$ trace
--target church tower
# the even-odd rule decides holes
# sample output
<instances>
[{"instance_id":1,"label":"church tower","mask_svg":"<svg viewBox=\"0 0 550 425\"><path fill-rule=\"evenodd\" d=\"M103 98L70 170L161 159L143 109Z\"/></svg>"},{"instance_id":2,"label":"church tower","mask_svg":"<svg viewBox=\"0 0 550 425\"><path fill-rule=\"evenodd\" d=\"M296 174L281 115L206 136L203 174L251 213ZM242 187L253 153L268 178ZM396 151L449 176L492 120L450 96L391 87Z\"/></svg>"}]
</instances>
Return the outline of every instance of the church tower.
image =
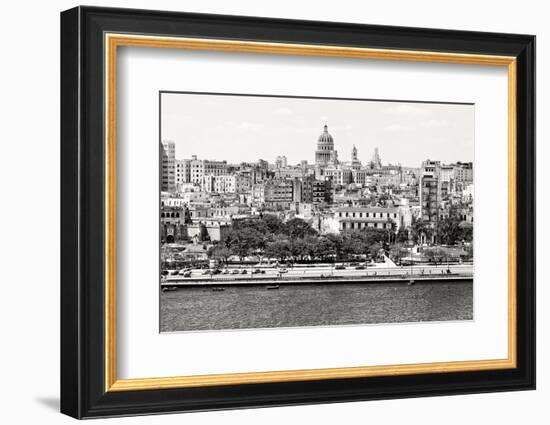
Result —
<instances>
[{"instance_id":1,"label":"church tower","mask_svg":"<svg viewBox=\"0 0 550 425\"><path fill-rule=\"evenodd\" d=\"M371 165L370 163L372 169L381 169L382 167L381 159L380 157L378 148L376 147L374 151L374 154L371 161Z\"/></svg>"},{"instance_id":2,"label":"church tower","mask_svg":"<svg viewBox=\"0 0 550 425\"><path fill-rule=\"evenodd\" d=\"M360 169L361 167L361 163L358 158L358 151L355 145L354 144L351 153L351 162L350 164L352 169Z\"/></svg>"}]
</instances>

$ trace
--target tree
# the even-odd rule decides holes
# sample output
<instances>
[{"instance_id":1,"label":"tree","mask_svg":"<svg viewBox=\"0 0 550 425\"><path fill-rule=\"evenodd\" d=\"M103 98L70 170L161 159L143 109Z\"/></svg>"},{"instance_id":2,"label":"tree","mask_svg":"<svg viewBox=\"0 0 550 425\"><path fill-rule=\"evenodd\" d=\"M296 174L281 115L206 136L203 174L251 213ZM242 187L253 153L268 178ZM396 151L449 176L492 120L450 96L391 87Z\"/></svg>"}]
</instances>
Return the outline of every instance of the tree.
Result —
<instances>
[{"instance_id":1,"label":"tree","mask_svg":"<svg viewBox=\"0 0 550 425\"><path fill-rule=\"evenodd\" d=\"M316 256L320 258L325 258L327 254L321 250L325 249L329 251L330 255L336 255L337 258L342 258L344 251L344 236L340 234L328 234L324 236L319 238L317 242L316 251Z\"/></svg>"},{"instance_id":2,"label":"tree","mask_svg":"<svg viewBox=\"0 0 550 425\"><path fill-rule=\"evenodd\" d=\"M411 230L412 240L419 245L422 234L426 235L426 238L430 239L433 233L433 230L429 222L413 217L410 229Z\"/></svg>"},{"instance_id":3,"label":"tree","mask_svg":"<svg viewBox=\"0 0 550 425\"><path fill-rule=\"evenodd\" d=\"M383 247L382 243L375 243L369 246L369 252L372 258L376 260L379 256L380 252L383 248Z\"/></svg>"},{"instance_id":4,"label":"tree","mask_svg":"<svg viewBox=\"0 0 550 425\"><path fill-rule=\"evenodd\" d=\"M303 246L304 252L304 256L308 256L312 261L315 257L317 252L316 247L318 243L318 239L320 239L316 236L307 236L303 238L304 248Z\"/></svg>"},{"instance_id":5,"label":"tree","mask_svg":"<svg viewBox=\"0 0 550 425\"><path fill-rule=\"evenodd\" d=\"M357 232L350 232L343 235L340 239L338 245L335 244L335 247L338 246L337 253L337 258L348 258L354 255L363 253L361 251L362 242L360 236L359 238Z\"/></svg>"},{"instance_id":6,"label":"tree","mask_svg":"<svg viewBox=\"0 0 550 425\"><path fill-rule=\"evenodd\" d=\"M337 238L329 237L320 237L315 247L315 256L323 261L332 260L335 255L337 255L335 244L334 242L338 240ZM334 235L326 235L329 236L336 236Z\"/></svg>"},{"instance_id":7,"label":"tree","mask_svg":"<svg viewBox=\"0 0 550 425\"><path fill-rule=\"evenodd\" d=\"M270 258L276 258L283 262L291 255L291 250L289 242L281 239L278 239L268 243L265 249L265 255Z\"/></svg>"},{"instance_id":8,"label":"tree","mask_svg":"<svg viewBox=\"0 0 550 425\"><path fill-rule=\"evenodd\" d=\"M287 222L284 226L284 233L288 235L291 239L302 238L308 235L316 235L317 233L307 222L300 218L294 218Z\"/></svg>"},{"instance_id":9,"label":"tree","mask_svg":"<svg viewBox=\"0 0 550 425\"><path fill-rule=\"evenodd\" d=\"M409 238L409 232L405 229L402 226L398 231L395 239L396 243L404 243L408 242Z\"/></svg>"},{"instance_id":10,"label":"tree","mask_svg":"<svg viewBox=\"0 0 550 425\"><path fill-rule=\"evenodd\" d=\"M459 237L460 240L463 241L468 242L472 242L473 238L473 226L471 223L463 222L460 225L461 229L461 233Z\"/></svg>"},{"instance_id":11,"label":"tree","mask_svg":"<svg viewBox=\"0 0 550 425\"><path fill-rule=\"evenodd\" d=\"M424 256L425 256L431 261L435 263L442 262L445 257L446 259L446 251L441 248L437 247L432 247L434 248L426 248L422 251Z\"/></svg>"},{"instance_id":12,"label":"tree","mask_svg":"<svg viewBox=\"0 0 550 425\"><path fill-rule=\"evenodd\" d=\"M438 234L437 236L441 244L452 245L458 240L462 234L462 229L460 226L460 220L455 217L451 216L444 219L439 222L438 230Z\"/></svg>"},{"instance_id":13,"label":"tree","mask_svg":"<svg viewBox=\"0 0 550 425\"><path fill-rule=\"evenodd\" d=\"M368 255L370 245L372 245L377 238L373 236L372 232L353 231L351 232L346 232L342 237L342 245L341 250L342 256L346 257L350 257L356 255Z\"/></svg>"},{"instance_id":14,"label":"tree","mask_svg":"<svg viewBox=\"0 0 550 425\"><path fill-rule=\"evenodd\" d=\"M253 227L244 227L235 229L230 232L225 240L225 245L231 250L233 254L237 255L241 260L248 255L256 251L265 247L265 236Z\"/></svg>"},{"instance_id":15,"label":"tree","mask_svg":"<svg viewBox=\"0 0 550 425\"><path fill-rule=\"evenodd\" d=\"M393 219L389 218L387 219L386 228L388 232L390 232L391 237L393 237L395 235L397 228L397 224Z\"/></svg>"},{"instance_id":16,"label":"tree","mask_svg":"<svg viewBox=\"0 0 550 425\"><path fill-rule=\"evenodd\" d=\"M225 246L221 245L216 245L210 247L207 252L208 257L212 259L216 259L222 263L227 263L228 260L233 254L231 250Z\"/></svg>"},{"instance_id":17,"label":"tree","mask_svg":"<svg viewBox=\"0 0 550 425\"><path fill-rule=\"evenodd\" d=\"M308 252L305 240L302 238L298 239L294 239L290 241L290 252L293 258L294 259L298 259L299 261L303 261L304 257L308 255Z\"/></svg>"},{"instance_id":18,"label":"tree","mask_svg":"<svg viewBox=\"0 0 550 425\"><path fill-rule=\"evenodd\" d=\"M473 259L474 253L474 249L473 244L469 244L464 247L465 254L464 255L465 259L469 259L467 260Z\"/></svg>"},{"instance_id":19,"label":"tree","mask_svg":"<svg viewBox=\"0 0 550 425\"><path fill-rule=\"evenodd\" d=\"M409 255L409 251L402 246L400 245L395 245L390 249L390 254L391 258L395 260L398 264L401 264L401 259Z\"/></svg>"},{"instance_id":20,"label":"tree","mask_svg":"<svg viewBox=\"0 0 550 425\"><path fill-rule=\"evenodd\" d=\"M264 214L261 219L262 222L265 227L266 231L271 234L278 234L283 233L285 227L283 222L275 215L271 214Z\"/></svg>"},{"instance_id":21,"label":"tree","mask_svg":"<svg viewBox=\"0 0 550 425\"><path fill-rule=\"evenodd\" d=\"M387 241L387 231L382 229L366 227L359 231L360 234L363 241L369 246L377 243L381 243Z\"/></svg>"}]
</instances>

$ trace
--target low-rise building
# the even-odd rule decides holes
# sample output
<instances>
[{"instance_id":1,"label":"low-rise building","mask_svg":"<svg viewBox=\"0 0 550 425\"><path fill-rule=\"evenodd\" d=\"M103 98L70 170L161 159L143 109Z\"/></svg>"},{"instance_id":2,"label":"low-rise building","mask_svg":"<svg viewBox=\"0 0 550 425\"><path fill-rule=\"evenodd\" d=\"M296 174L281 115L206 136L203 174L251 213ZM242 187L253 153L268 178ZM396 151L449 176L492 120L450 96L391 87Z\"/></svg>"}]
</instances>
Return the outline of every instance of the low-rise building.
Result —
<instances>
[{"instance_id":1,"label":"low-rise building","mask_svg":"<svg viewBox=\"0 0 550 425\"><path fill-rule=\"evenodd\" d=\"M228 236L232 228L230 220L218 219L207 219L199 222L187 225L187 233L189 238L196 242L207 241L207 240L214 241L222 241Z\"/></svg>"},{"instance_id":2,"label":"low-rise building","mask_svg":"<svg viewBox=\"0 0 550 425\"><path fill-rule=\"evenodd\" d=\"M349 184L353 182L352 170L348 168L330 167L324 168L324 176L331 179L334 186L344 186Z\"/></svg>"},{"instance_id":3,"label":"low-rise building","mask_svg":"<svg viewBox=\"0 0 550 425\"><path fill-rule=\"evenodd\" d=\"M334 214L339 223L339 231L354 230L358 230L369 227L380 229L393 229L395 232L401 228L407 228L410 226L412 217L410 209L408 205L405 201L399 206L395 207L374 207L370 206L362 207L338 207Z\"/></svg>"},{"instance_id":4,"label":"low-rise building","mask_svg":"<svg viewBox=\"0 0 550 425\"><path fill-rule=\"evenodd\" d=\"M187 224L190 220L188 211L185 207L167 206L162 206L160 210L160 233L161 241L169 243L177 242L187 238Z\"/></svg>"}]
</instances>

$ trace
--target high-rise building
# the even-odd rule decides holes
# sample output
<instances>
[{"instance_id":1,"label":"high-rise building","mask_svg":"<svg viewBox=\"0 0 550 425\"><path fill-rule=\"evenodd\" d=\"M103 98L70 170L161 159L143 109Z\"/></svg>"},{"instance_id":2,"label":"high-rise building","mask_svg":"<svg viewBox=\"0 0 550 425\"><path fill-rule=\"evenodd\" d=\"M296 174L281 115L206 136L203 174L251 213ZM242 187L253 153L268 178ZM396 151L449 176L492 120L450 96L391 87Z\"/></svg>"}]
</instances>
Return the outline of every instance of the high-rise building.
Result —
<instances>
[{"instance_id":1,"label":"high-rise building","mask_svg":"<svg viewBox=\"0 0 550 425\"><path fill-rule=\"evenodd\" d=\"M287 157L285 156L277 156L275 162L275 168L279 169L282 168L286 168L287 166Z\"/></svg>"},{"instance_id":2,"label":"high-rise building","mask_svg":"<svg viewBox=\"0 0 550 425\"><path fill-rule=\"evenodd\" d=\"M161 169L161 191L170 192L174 192L176 188L175 158L175 142L168 140L161 142L160 147Z\"/></svg>"},{"instance_id":3,"label":"high-rise building","mask_svg":"<svg viewBox=\"0 0 550 425\"><path fill-rule=\"evenodd\" d=\"M318 180L312 175L306 177L293 179L293 201L300 203L310 203L315 204L326 203L330 203L332 198L332 192L331 179L327 178L323 180Z\"/></svg>"},{"instance_id":4,"label":"high-rise building","mask_svg":"<svg viewBox=\"0 0 550 425\"><path fill-rule=\"evenodd\" d=\"M179 160L175 159L175 180L176 186L178 189L180 184L186 183L191 183L190 161L189 159Z\"/></svg>"},{"instance_id":5,"label":"high-rise building","mask_svg":"<svg viewBox=\"0 0 550 425\"><path fill-rule=\"evenodd\" d=\"M250 192L250 201L252 205L259 206L264 206L272 208L289 208L291 203L293 202L293 198L294 186L292 180L282 179L276 179L253 185Z\"/></svg>"},{"instance_id":6,"label":"high-rise building","mask_svg":"<svg viewBox=\"0 0 550 425\"><path fill-rule=\"evenodd\" d=\"M442 192L441 165L440 161L433 161L428 159L422 163L420 175L419 186L420 215L422 220L430 223L430 225L436 229L439 221L439 208L442 197Z\"/></svg>"},{"instance_id":7,"label":"high-rise building","mask_svg":"<svg viewBox=\"0 0 550 425\"><path fill-rule=\"evenodd\" d=\"M454 172L455 178L457 182L473 182L473 166L472 162L465 163L457 162L454 167Z\"/></svg>"}]
</instances>

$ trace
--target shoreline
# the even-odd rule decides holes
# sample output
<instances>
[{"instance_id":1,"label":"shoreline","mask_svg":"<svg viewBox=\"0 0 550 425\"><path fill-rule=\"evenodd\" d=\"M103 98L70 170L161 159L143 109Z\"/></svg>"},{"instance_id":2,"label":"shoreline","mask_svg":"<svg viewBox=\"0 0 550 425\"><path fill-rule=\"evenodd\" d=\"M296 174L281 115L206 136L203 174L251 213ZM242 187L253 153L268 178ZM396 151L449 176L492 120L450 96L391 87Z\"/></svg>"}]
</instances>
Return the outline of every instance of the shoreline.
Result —
<instances>
[{"instance_id":1,"label":"shoreline","mask_svg":"<svg viewBox=\"0 0 550 425\"><path fill-rule=\"evenodd\" d=\"M443 282L450 283L454 281L462 282L469 281L473 281L473 276L469 274L456 274L409 275L367 276L336 276L328 278L324 277L290 278L257 277L240 280L236 280L220 278L216 279L177 279L161 282L160 289L171 288L196 287L223 286L249 286L276 285L289 285L312 284L322 285L327 284L362 284L400 283L409 284L412 280L414 283L437 282Z\"/></svg>"}]
</instances>

